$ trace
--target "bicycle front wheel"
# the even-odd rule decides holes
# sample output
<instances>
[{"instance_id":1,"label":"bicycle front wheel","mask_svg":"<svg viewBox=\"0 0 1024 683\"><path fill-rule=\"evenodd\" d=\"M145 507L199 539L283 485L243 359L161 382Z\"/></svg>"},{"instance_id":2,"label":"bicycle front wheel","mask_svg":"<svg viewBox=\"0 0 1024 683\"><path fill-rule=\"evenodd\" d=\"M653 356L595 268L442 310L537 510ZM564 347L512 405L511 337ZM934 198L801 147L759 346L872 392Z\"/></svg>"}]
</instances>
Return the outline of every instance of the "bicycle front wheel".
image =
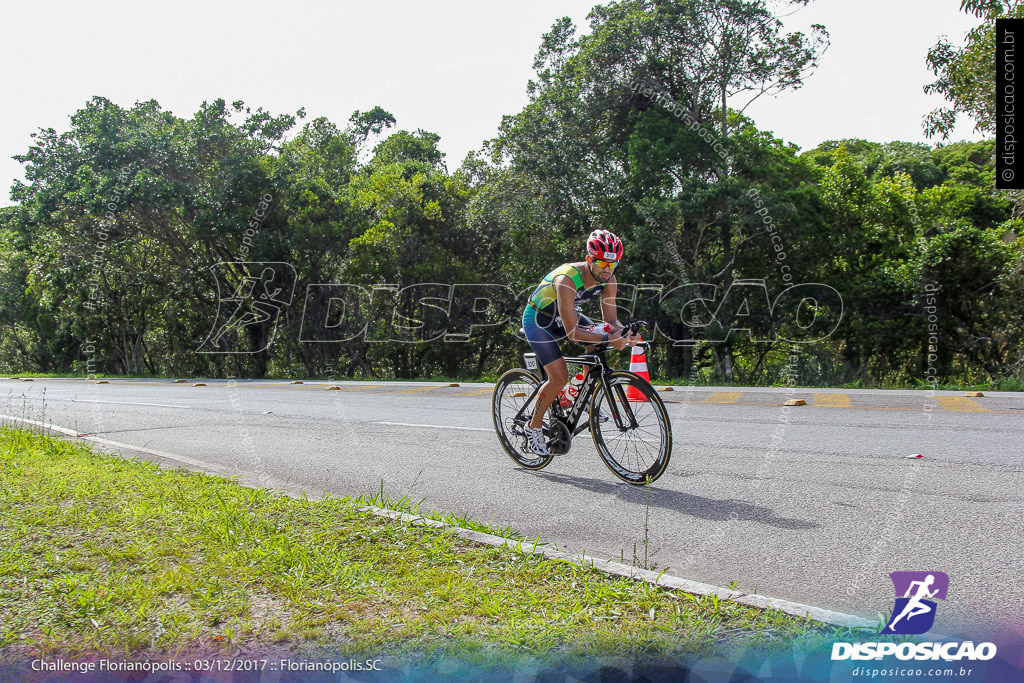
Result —
<instances>
[{"instance_id":1,"label":"bicycle front wheel","mask_svg":"<svg viewBox=\"0 0 1024 683\"><path fill-rule=\"evenodd\" d=\"M634 373L616 370L608 375L611 394L599 382L592 398L590 414L590 428L596 448L606 465L617 477L631 484L641 485L658 479L666 469L671 455L672 439L670 423L664 404L649 382ZM601 409L609 419L601 422Z\"/></svg>"},{"instance_id":2,"label":"bicycle front wheel","mask_svg":"<svg viewBox=\"0 0 1024 683\"><path fill-rule=\"evenodd\" d=\"M502 447L512 460L526 469L539 470L551 463L553 455L539 456L530 451L523 427L532 417L540 383L534 375L522 369L512 369L503 374L497 381L492 398L492 416L495 429Z\"/></svg>"}]
</instances>

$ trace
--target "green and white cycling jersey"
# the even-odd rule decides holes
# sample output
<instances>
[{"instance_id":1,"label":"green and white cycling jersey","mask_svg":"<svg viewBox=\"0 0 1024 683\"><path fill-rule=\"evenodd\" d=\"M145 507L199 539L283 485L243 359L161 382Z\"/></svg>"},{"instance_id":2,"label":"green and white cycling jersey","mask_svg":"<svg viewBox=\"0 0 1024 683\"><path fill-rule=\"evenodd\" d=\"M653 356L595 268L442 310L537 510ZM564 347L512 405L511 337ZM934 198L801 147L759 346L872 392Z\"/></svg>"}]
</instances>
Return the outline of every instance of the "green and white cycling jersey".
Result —
<instances>
[{"instance_id":1,"label":"green and white cycling jersey","mask_svg":"<svg viewBox=\"0 0 1024 683\"><path fill-rule=\"evenodd\" d=\"M557 295L553 280L557 275L564 275L570 278L576 287L576 294L574 306L578 306L599 296L607 284L602 282L590 289L585 288L580 270L572 264L564 264L546 274L529 299L528 305L535 310L552 318L558 317L557 304Z\"/></svg>"}]
</instances>

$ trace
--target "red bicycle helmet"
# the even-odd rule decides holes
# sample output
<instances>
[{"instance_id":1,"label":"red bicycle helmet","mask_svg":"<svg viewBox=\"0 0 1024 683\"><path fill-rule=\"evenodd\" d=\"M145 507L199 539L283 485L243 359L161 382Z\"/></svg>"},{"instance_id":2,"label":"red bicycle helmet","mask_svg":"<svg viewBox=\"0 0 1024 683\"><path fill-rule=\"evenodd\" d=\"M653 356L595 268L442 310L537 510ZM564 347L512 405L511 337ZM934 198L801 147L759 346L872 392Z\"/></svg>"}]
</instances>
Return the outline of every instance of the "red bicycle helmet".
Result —
<instances>
[{"instance_id":1,"label":"red bicycle helmet","mask_svg":"<svg viewBox=\"0 0 1024 683\"><path fill-rule=\"evenodd\" d=\"M606 230L594 230L589 236L587 242L587 253L592 257L599 259L617 261L621 259L623 255L624 249L622 242L616 235Z\"/></svg>"}]
</instances>

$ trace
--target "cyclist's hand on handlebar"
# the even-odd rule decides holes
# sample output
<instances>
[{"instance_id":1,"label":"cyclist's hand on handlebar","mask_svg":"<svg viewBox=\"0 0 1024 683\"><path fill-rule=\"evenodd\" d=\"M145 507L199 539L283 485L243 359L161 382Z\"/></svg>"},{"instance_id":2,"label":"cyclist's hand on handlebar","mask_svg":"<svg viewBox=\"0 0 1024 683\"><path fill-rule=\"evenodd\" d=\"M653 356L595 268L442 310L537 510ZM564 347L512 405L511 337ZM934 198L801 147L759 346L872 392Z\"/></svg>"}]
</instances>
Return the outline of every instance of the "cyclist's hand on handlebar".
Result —
<instances>
[{"instance_id":1,"label":"cyclist's hand on handlebar","mask_svg":"<svg viewBox=\"0 0 1024 683\"><path fill-rule=\"evenodd\" d=\"M626 325L621 327L619 331L620 337L611 343L617 350L623 350L627 344L633 346L642 341L639 335L639 329L646 324L644 321L634 320L630 320Z\"/></svg>"},{"instance_id":2,"label":"cyclist's hand on handlebar","mask_svg":"<svg viewBox=\"0 0 1024 683\"><path fill-rule=\"evenodd\" d=\"M616 338L610 339L609 344L617 350L622 350L626 348L626 346L634 346L642 340L638 334L630 334L627 336L620 336L628 332L628 329L623 329Z\"/></svg>"}]
</instances>

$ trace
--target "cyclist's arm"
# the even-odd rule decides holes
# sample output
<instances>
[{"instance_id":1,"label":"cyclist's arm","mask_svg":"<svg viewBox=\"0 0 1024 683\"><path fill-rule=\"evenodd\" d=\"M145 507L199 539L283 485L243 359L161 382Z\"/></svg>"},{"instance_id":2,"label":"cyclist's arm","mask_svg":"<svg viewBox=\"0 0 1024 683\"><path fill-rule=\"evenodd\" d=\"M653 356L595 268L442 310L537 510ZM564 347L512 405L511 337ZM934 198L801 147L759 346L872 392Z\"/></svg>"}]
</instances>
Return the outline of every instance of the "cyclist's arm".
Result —
<instances>
[{"instance_id":1,"label":"cyclist's arm","mask_svg":"<svg viewBox=\"0 0 1024 683\"><path fill-rule=\"evenodd\" d=\"M621 350L627 342L631 347L640 341L639 335L622 336L626 333L624 327L617 319L617 306L616 302L617 286L614 275L605 287L601 299L602 314L604 321L611 327L610 338L613 347ZM620 339L626 339L620 343Z\"/></svg>"},{"instance_id":2,"label":"cyclist's arm","mask_svg":"<svg viewBox=\"0 0 1024 683\"><path fill-rule=\"evenodd\" d=\"M618 336L623 327L617 319L617 305L616 301L617 289L616 279L613 276L606 285L601 295L601 302L602 318L604 322L610 325L612 338Z\"/></svg>"},{"instance_id":3,"label":"cyclist's arm","mask_svg":"<svg viewBox=\"0 0 1024 683\"><path fill-rule=\"evenodd\" d=\"M587 343L601 342L603 338L603 333L597 333L579 328L579 319L575 309L576 288L571 279L564 275L559 275L554 278L553 283L557 297L557 305L560 318L569 339L576 342Z\"/></svg>"}]
</instances>

